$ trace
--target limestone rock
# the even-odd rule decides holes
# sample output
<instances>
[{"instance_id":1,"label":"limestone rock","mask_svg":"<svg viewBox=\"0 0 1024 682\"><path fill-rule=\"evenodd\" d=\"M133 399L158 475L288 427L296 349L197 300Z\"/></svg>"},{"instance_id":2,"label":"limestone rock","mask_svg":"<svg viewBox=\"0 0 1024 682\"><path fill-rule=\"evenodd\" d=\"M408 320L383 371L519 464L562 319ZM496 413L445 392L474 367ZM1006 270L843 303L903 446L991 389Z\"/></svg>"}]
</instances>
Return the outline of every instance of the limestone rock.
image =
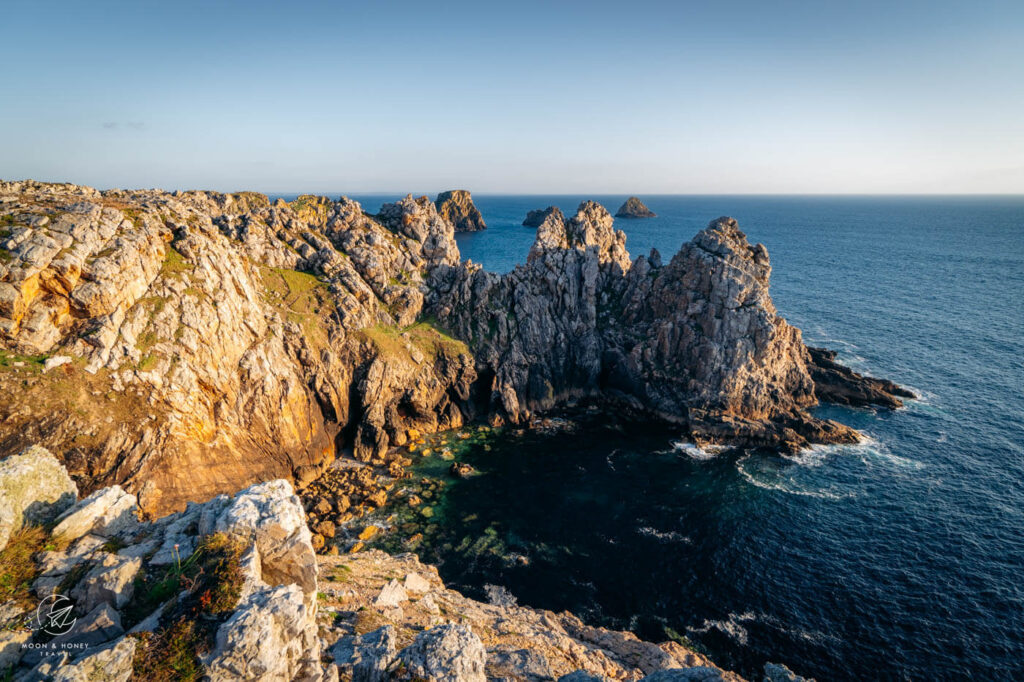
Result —
<instances>
[{"instance_id":1,"label":"limestone rock","mask_svg":"<svg viewBox=\"0 0 1024 682\"><path fill-rule=\"evenodd\" d=\"M137 525L137 501L135 496L125 492L120 486L116 485L98 491L80 501L62 514L52 534L66 541L71 541L90 533L98 536L109 537L133 530Z\"/></svg>"},{"instance_id":2,"label":"limestone rock","mask_svg":"<svg viewBox=\"0 0 1024 682\"><path fill-rule=\"evenodd\" d=\"M644 678L648 682L727 682L728 677L724 677L720 669L704 666L690 668L670 669L658 670Z\"/></svg>"},{"instance_id":3,"label":"limestone rock","mask_svg":"<svg viewBox=\"0 0 1024 682\"><path fill-rule=\"evenodd\" d=\"M616 218L624 218L628 219L639 218L649 218L656 217L656 214L651 211L643 204L639 198L634 196L628 198L618 210L615 215Z\"/></svg>"},{"instance_id":4,"label":"limestone rock","mask_svg":"<svg viewBox=\"0 0 1024 682\"><path fill-rule=\"evenodd\" d=\"M342 638L334 646L331 652L335 662L341 669L351 675L352 682L386 682L390 677L390 668L396 657L396 639L394 627L385 626L374 631L359 636Z\"/></svg>"},{"instance_id":5,"label":"limestone rock","mask_svg":"<svg viewBox=\"0 0 1024 682\"><path fill-rule=\"evenodd\" d=\"M115 643L98 650L93 651L69 664L57 668L52 677L53 682L126 682L132 678L133 672L132 664L136 646L136 639L129 637L123 637Z\"/></svg>"},{"instance_id":6,"label":"limestone rock","mask_svg":"<svg viewBox=\"0 0 1024 682\"><path fill-rule=\"evenodd\" d=\"M268 588L250 595L217 631L215 648L205 660L206 673L213 682L243 679L288 682L309 675L316 680L321 674L319 660L320 648L315 619L315 607L307 604L302 589L296 584Z\"/></svg>"},{"instance_id":7,"label":"limestone rock","mask_svg":"<svg viewBox=\"0 0 1024 682\"><path fill-rule=\"evenodd\" d=\"M407 601L408 597L405 589L398 581L393 579L386 585L382 589L380 593L375 600L374 605L380 608L391 608L399 606L402 602Z\"/></svg>"},{"instance_id":8,"label":"limestone rock","mask_svg":"<svg viewBox=\"0 0 1024 682\"><path fill-rule=\"evenodd\" d=\"M423 679L432 682L485 682L486 651L479 638L468 627L446 623L420 633L411 645L399 653L399 660L405 665L402 674L405 679Z\"/></svg>"},{"instance_id":9,"label":"limestone rock","mask_svg":"<svg viewBox=\"0 0 1024 682\"><path fill-rule=\"evenodd\" d=\"M308 605L313 604L317 590L317 564L310 533L300 500L294 493L290 483L285 480L277 480L252 486L238 494L224 510L215 523L215 530L253 542L259 554L262 580L269 585L298 585Z\"/></svg>"},{"instance_id":10,"label":"limestone rock","mask_svg":"<svg viewBox=\"0 0 1024 682\"><path fill-rule=\"evenodd\" d=\"M79 490L57 458L44 448L33 446L0 462L0 550L6 547L10 535L26 524L37 525L49 522L75 502Z\"/></svg>"},{"instance_id":11,"label":"limestone rock","mask_svg":"<svg viewBox=\"0 0 1024 682\"><path fill-rule=\"evenodd\" d=\"M457 232L479 231L487 228L479 211L473 202L470 193L465 190L452 190L440 193L435 202L438 213L452 224Z\"/></svg>"},{"instance_id":12,"label":"limestone rock","mask_svg":"<svg viewBox=\"0 0 1024 682\"><path fill-rule=\"evenodd\" d=\"M106 603L116 609L120 609L131 600L134 590L134 581L142 566L142 558L132 558L106 554L98 562L71 592L71 596L79 609L87 612L100 605Z\"/></svg>"}]
</instances>

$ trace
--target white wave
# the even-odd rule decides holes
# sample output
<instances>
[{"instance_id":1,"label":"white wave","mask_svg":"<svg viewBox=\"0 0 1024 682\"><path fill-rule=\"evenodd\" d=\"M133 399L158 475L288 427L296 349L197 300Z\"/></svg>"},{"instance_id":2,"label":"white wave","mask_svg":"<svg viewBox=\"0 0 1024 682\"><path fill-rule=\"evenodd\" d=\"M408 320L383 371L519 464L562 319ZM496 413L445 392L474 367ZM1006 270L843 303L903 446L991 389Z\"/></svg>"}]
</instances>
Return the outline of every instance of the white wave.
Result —
<instances>
[{"instance_id":1,"label":"white wave","mask_svg":"<svg viewBox=\"0 0 1024 682\"><path fill-rule=\"evenodd\" d=\"M698 627L686 627L687 632L697 634L706 633L712 629L719 630L732 638L742 645L746 645L748 641L748 632L741 624L747 622L756 620L755 614L751 612L746 612L742 614L729 613L726 620L712 620L708 619L704 620L702 625Z\"/></svg>"},{"instance_id":2,"label":"white wave","mask_svg":"<svg viewBox=\"0 0 1024 682\"><path fill-rule=\"evenodd\" d=\"M699 461L704 461L712 459L727 449L723 446L709 445L702 448L694 443L682 441L672 441L673 451L683 454L691 459Z\"/></svg>"},{"instance_id":3,"label":"white wave","mask_svg":"<svg viewBox=\"0 0 1024 682\"><path fill-rule=\"evenodd\" d=\"M654 538L663 542L690 543L691 539L689 537L673 531L660 531L651 527L645 526L637 529L638 533L645 536Z\"/></svg>"},{"instance_id":4,"label":"white wave","mask_svg":"<svg viewBox=\"0 0 1024 682\"><path fill-rule=\"evenodd\" d=\"M855 497L853 493L841 494L823 490L813 490L801 489L789 482L760 480L745 469L744 465L753 455L748 454L736 461L736 469L743 477L750 484L763 489L776 491L794 495L812 497L820 499L838 500Z\"/></svg>"}]
</instances>

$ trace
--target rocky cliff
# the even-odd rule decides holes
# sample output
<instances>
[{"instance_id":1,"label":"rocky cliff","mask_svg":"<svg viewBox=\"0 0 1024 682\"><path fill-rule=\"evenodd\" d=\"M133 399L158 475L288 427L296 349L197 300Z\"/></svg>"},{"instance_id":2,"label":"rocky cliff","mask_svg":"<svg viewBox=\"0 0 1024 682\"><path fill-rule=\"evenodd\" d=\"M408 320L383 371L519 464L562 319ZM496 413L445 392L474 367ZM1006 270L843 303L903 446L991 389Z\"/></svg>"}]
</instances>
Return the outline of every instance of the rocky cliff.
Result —
<instances>
[{"instance_id":1,"label":"rocky cliff","mask_svg":"<svg viewBox=\"0 0 1024 682\"><path fill-rule=\"evenodd\" d=\"M491 604L476 602L446 588L434 568L420 563L413 555L391 556L375 550L319 559L314 554L300 504L288 481L276 480L249 487L232 497L220 496L155 521L140 522L136 498L116 485L81 499L67 498L69 481L57 478L52 489L39 488L36 472L61 466L50 453L36 446L22 455L19 468L0 471L0 486L38 492L25 506L41 516L19 516L19 527L0 557L7 579L0 584L0 672L8 679L29 681L228 680L404 682L484 682L497 679L534 682L598 682L648 680L652 682L743 682L738 675L719 669L703 655L677 642L650 643L628 633L589 626L574 615L520 607L508 593L494 587ZM782 666L768 664L764 679L776 682L802 681ZM32 525L35 518L47 518L47 526Z\"/></svg>"},{"instance_id":2,"label":"rocky cliff","mask_svg":"<svg viewBox=\"0 0 1024 682\"><path fill-rule=\"evenodd\" d=\"M137 497L144 511L162 513L263 480L285 477L305 486L342 451L379 467L401 466L391 449L425 433L456 427L480 414L496 422L520 422L569 398L588 397L683 426L698 440L795 448L810 442L855 441L855 431L805 412L817 402L815 376L828 381L827 395L889 405L884 382L865 390L865 378L813 362L797 331L777 315L767 291L770 267L764 246L751 246L732 219L717 219L665 265L657 253L632 260L606 209L586 201L570 219L551 211L540 226L526 264L501 277L460 261L453 225L427 197L406 197L370 217L353 200L303 196L289 203L250 193L122 191L22 181L0 183L0 392L14 398L0 403L0 454L11 454L37 441L57 452L84 494L115 482Z\"/></svg>"},{"instance_id":3,"label":"rocky cliff","mask_svg":"<svg viewBox=\"0 0 1024 682\"><path fill-rule=\"evenodd\" d=\"M618 210L615 215L616 218L625 218L627 219L656 217L656 214L649 209L639 198L634 196L628 198Z\"/></svg>"},{"instance_id":4,"label":"rocky cliff","mask_svg":"<svg viewBox=\"0 0 1024 682\"><path fill-rule=\"evenodd\" d=\"M486 229L486 225L480 212L474 204L470 192L463 190L451 190L439 194L435 202L436 207L439 215L452 224L457 232L479 231Z\"/></svg>"},{"instance_id":5,"label":"rocky cliff","mask_svg":"<svg viewBox=\"0 0 1024 682\"><path fill-rule=\"evenodd\" d=\"M523 226L536 228L541 226L552 214L556 214L564 220L564 216L559 208L554 206L550 206L545 209L530 210L522 223Z\"/></svg>"}]
</instances>

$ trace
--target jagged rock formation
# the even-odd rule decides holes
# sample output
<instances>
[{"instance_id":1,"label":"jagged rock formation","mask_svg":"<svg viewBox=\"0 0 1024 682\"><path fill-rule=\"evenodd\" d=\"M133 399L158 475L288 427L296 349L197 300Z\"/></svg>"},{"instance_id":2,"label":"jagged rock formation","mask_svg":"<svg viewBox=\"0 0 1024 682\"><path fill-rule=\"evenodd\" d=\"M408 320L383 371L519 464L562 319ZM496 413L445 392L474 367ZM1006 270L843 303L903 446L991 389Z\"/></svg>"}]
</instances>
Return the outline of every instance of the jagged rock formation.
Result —
<instances>
[{"instance_id":1,"label":"jagged rock formation","mask_svg":"<svg viewBox=\"0 0 1024 682\"><path fill-rule=\"evenodd\" d=\"M474 204L469 191L465 190L451 190L439 194L435 202L438 214L453 225L456 232L480 231L486 229L486 225L480 212Z\"/></svg>"},{"instance_id":2,"label":"jagged rock formation","mask_svg":"<svg viewBox=\"0 0 1024 682\"><path fill-rule=\"evenodd\" d=\"M26 181L0 185L0 391L18 398L0 403L0 452L9 454L35 441L52 448L87 491L116 482L137 493L145 510L163 512L261 480L283 476L308 481L333 459L338 447L350 448L358 459L379 461L389 447L406 442L409 429L428 432L458 426L473 412L469 391L477 375L467 348L422 319L423 277L434 267L459 263L453 228L426 197L385 205L378 221L367 217L356 202L305 196L271 206L264 195L107 191ZM43 372L44 358L60 353L74 361Z\"/></svg>"},{"instance_id":3,"label":"jagged rock formation","mask_svg":"<svg viewBox=\"0 0 1024 682\"><path fill-rule=\"evenodd\" d=\"M616 218L624 218L628 219L656 217L656 214L646 207L639 198L633 196L628 198L618 210L615 215Z\"/></svg>"},{"instance_id":4,"label":"jagged rock formation","mask_svg":"<svg viewBox=\"0 0 1024 682\"><path fill-rule=\"evenodd\" d=\"M543 224L551 215L556 214L560 218L564 220L564 216L559 208L554 206L550 206L545 209L530 210L522 223L523 226L536 228Z\"/></svg>"},{"instance_id":5,"label":"jagged rock formation","mask_svg":"<svg viewBox=\"0 0 1024 682\"><path fill-rule=\"evenodd\" d=\"M152 522L137 521L135 498L119 489L102 489L63 512L63 520L75 519L61 532L33 540L44 548L34 554L31 587L0 603L0 668L17 680L131 680L160 679L354 681L484 682L489 679L584 681L666 679L743 682L739 675L719 669L704 656L675 642L648 643L631 634L589 626L570 613L559 614L516 605L512 598L481 604L445 587L434 567L423 565L412 555L391 556L375 550L339 557L315 557L301 507L288 481L279 480L253 486L233 497L221 496ZM47 635L40 628L37 604L69 603L69 618ZM118 526L103 523L113 502L125 502ZM49 505L45 494L36 501Z\"/></svg>"},{"instance_id":6,"label":"jagged rock formation","mask_svg":"<svg viewBox=\"0 0 1024 682\"><path fill-rule=\"evenodd\" d=\"M767 292L770 267L764 246L751 246L731 219L718 219L664 266L656 252L632 261L605 208L585 201L568 221L556 210L544 218L526 264L501 277L460 261L454 227L427 197L406 197L369 217L355 201L303 196L288 204L251 193L121 191L23 181L0 183L0 392L17 398L0 403L0 453L11 454L36 441L56 452L84 493L116 483L135 495L146 512L162 513L263 480L284 476L304 485L322 473L340 451L383 468L397 464L390 450L424 433L461 426L483 407L494 422L520 422L571 397L589 396L683 425L696 440L796 448L811 442L850 442L856 432L805 412L816 403L815 377L825 377L823 363L813 364L798 332L777 315ZM821 381L826 395L886 404L884 384L833 370Z\"/></svg>"},{"instance_id":7,"label":"jagged rock formation","mask_svg":"<svg viewBox=\"0 0 1024 682\"><path fill-rule=\"evenodd\" d=\"M716 219L665 266L657 252L630 263L623 233L614 231L610 214L597 204L586 201L568 222L552 213L540 227L527 264L501 276L467 265L439 267L432 272L430 305L444 325L469 342L491 381L490 413L499 421L520 422L569 398L587 396L609 399L645 414L685 425L696 440L798 448L810 443L855 442L855 431L835 422L816 419L806 411L817 402L810 372L811 360L798 331L777 315L768 293L770 265L764 246L751 246L732 218Z\"/></svg>"}]
</instances>

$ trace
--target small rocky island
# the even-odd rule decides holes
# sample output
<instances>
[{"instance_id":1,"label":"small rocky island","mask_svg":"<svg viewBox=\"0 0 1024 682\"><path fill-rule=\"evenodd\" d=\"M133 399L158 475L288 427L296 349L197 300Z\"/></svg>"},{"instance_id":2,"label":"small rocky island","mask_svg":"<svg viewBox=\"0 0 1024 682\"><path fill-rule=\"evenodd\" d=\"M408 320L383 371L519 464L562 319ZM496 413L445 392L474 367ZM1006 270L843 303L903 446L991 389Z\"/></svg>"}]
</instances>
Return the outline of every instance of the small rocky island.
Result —
<instances>
[{"instance_id":1,"label":"small rocky island","mask_svg":"<svg viewBox=\"0 0 1024 682\"><path fill-rule=\"evenodd\" d=\"M618 210L615 215L616 218L634 219L643 218L651 218L656 217L656 214L643 204L639 198L633 196L628 198Z\"/></svg>"},{"instance_id":2,"label":"small rocky island","mask_svg":"<svg viewBox=\"0 0 1024 682\"><path fill-rule=\"evenodd\" d=\"M467 232L480 231L486 229L486 225L480 212L474 204L470 192L466 190L451 190L439 194L435 202L436 209L441 216L452 224L456 232Z\"/></svg>"},{"instance_id":3,"label":"small rocky island","mask_svg":"<svg viewBox=\"0 0 1024 682\"><path fill-rule=\"evenodd\" d=\"M522 223L523 226L534 228L539 227L550 216L555 215L564 220L564 216L559 208L554 206L550 206L545 209L537 209L529 211L526 217Z\"/></svg>"}]
</instances>

